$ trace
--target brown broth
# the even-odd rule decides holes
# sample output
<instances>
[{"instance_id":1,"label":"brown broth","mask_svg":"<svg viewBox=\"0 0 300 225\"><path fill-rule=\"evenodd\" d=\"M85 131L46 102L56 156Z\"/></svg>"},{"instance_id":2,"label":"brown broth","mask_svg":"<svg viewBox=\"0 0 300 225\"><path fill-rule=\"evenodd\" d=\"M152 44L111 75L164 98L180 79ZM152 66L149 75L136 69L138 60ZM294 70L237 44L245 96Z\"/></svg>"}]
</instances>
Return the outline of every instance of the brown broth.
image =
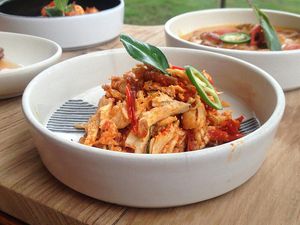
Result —
<instances>
[{"instance_id":1,"label":"brown broth","mask_svg":"<svg viewBox=\"0 0 300 225\"><path fill-rule=\"evenodd\" d=\"M251 46L250 43L237 44L233 44L225 43L221 41L214 40L212 41L208 39L202 39L204 32L211 33L215 33L218 35L222 35L224 31L225 33L234 32L242 32L250 34L251 29L255 25L251 24L227 24L229 25L224 25L200 28L191 32L181 36L182 39L193 42L199 44L214 47L231 49L246 50L259 50L268 51L269 49L265 46L261 46L259 47L255 46ZM283 50L300 49L300 30L283 27L276 26L275 29L277 32Z\"/></svg>"}]
</instances>

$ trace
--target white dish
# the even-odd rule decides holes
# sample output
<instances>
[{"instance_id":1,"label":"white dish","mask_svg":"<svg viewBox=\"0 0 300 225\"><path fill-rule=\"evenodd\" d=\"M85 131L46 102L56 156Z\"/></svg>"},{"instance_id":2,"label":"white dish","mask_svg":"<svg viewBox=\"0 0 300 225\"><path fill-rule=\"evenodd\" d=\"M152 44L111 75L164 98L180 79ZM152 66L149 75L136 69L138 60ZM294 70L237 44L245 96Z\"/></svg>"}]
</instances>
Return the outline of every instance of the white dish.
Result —
<instances>
[{"instance_id":1,"label":"white dish","mask_svg":"<svg viewBox=\"0 0 300 225\"><path fill-rule=\"evenodd\" d=\"M167 46L180 47L199 49L220 53L235 57L249 62L263 69L271 75L277 80L284 90L291 90L300 87L300 50L294 50L275 52L265 52L237 50L218 48L196 44L182 39L179 36L193 31L201 27L208 27L226 24L251 23L257 23L257 19L256 19L252 9L215 9L211 10L204 10L187 13L171 18L165 25L165 30ZM264 10L269 17L273 25L278 26L300 29L300 15L280 11L268 10Z\"/></svg>"},{"instance_id":2,"label":"white dish","mask_svg":"<svg viewBox=\"0 0 300 225\"><path fill-rule=\"evenodd\" d=\"M13 63L20 65L19 68L0 70L0 99L20 95L31 80L35 76L43 70L57 62L62 54L62 50L60 46L54 42L46 39L27 35L12 33L4 32L0 32L0 45L4 50L4 58L8 60Z\"/></svg>"},{"instance_id":3,"label":"white dish","mask_svg":"<svg viewBox=\"0 0 300 225\"><path fill-rule=\"evenodd\" d=\"M27 16L21 16L13 15L1 12L1 4L0 7L0 30L4 31L28 34L43 37L55 41L65 50L72 50L87 47L106 42L116 37L120 34L123 25L124 7L124 0L114 0L114 6L112 8L106 9L97 13L77 16L61 17L49 17Z\"/></svg>"},{"instance_id":4,"label":"white dish","mask_svg":"<svg viewBox=\"0 0 300 225\"><path fill-rule=\"evenodd\" d=\"M108 83L111 75L121 75L133 67L137 62L131 58L123 49L112 50L93 53L71 59L58 64L42 72L29 84L24 93L22 102L24 114L30 125L33 138L43 162L50 172L62 182L73 189L85 194L104 201L125 205L140 207L165 207L182 205L202 201L225 193L237 187L254 175L265 159L266 152L272 141L284 111L285 103L283 91L279 85L272 77L262 70L246 62L230 57L214 53L189 49L171 48L162 48L170 63L180 66L189 64L199 68L200 65L213 75L217 87L226 93L228 97L237 101L232 103L238 112L254 112L262 124L260 128L245 137L226 144L191 152L153 155L116 152L84 146L57 133L53 133L46 128L48 118L61 104L70 99L80 96L86 100L97 102L91 95L92 89L104 83ZM96 98L100 98L100 91Z\"/></svg>"}]
</instances>

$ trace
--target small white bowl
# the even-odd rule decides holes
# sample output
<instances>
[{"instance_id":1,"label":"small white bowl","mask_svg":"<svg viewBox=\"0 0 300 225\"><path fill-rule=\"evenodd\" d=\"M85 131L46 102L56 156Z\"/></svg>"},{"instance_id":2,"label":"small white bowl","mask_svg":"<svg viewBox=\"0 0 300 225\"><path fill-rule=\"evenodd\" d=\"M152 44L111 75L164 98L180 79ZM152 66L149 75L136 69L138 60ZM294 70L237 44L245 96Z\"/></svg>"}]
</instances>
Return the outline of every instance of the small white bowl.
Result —
<instances>
[{"instance_id":1,"label":"small white bowl","mask_svg":"<svg viewBox=\"0 0 300 225\"><path fill-rule=\"evenodd\" d=\"M113 7L96 13L77 16L61 17L50 17L28 16L20 16L8 14L0 11L0 30L4 31L28 34L46 38L56 42L65 50L73 50L88 47L106 42L116 37L120 34L123 25L124 9L124 0L117 0L118 4Z\"/></svg>"},{"instance_id":2,"label":"small white bowl","mask_svg":"<svg viewBox=\"0 0 300 225\"><path fill-rule=\"evenodd\" d=\"M101 84L108 83L111 75L122 75L137 63L122 49L103 51L77 57L60 63L42 72L29 84L24 93L22 102L24 114L30 125L33 138L43 162L50 172L62 182L73 189L85 194L104 201L125 205L140 207L165 207L182 205L197 202L218 196L237 187L254 175L265 159L266 152L272 141L284 111L285 103L284 93L279 85L272 77L262 70L248 63L231 57L205 51L177 48L162 48L170 63L180 66L187 65L200 66L211 73L218 88L225 93L235 107L234 111L237 113L254 111L262 126L252 133L238 140L218 146L191 152L164 154L138 154L109 151L80 144L75 140L69 139L59 133L54 133L45 128L49 117L59 106L69 99L84 98L93 95L99 97ZM95 87L99 87L97 92L91 92Z\"/></svg>"},{"instance_id":3,"label":"small white bowl","mask_svg":"<svg viewBox=\"0 0 300 225\"><path fill-rule=\"evenodd\" d=\"M52 41L46 39L33 36L13 33L4 32L0 32L0 45L4 50L4 58L12 63L20 65L18 68L1 70L0 73L0 99L21 95L23 91L32 78L45 69L50 66L54 64L60 59L62 52L61 47L56 43Z\"/></svg>"},{"instance_id":4,"label":"small white bowl","mask_svg":"<svg viewBox=\"0 0 300 225\"><path fill-rule=\"evenodd\" d=\"M212 10L206 10L191 12L179 15L169 20L165 25L166 42L167 46L180 47L199 49L220 53L235 57L249 62L263 69L274 77L282 87L286 91L300 87L300 50L295 50L271 52L236 50L212 47L201 45L181 39L179 35L189 33L201 27L208 27L227 24L258 23L252 9L214 9ZM283 27L300 29L300 15L280 11L270 10L263 10L269 17L273 25Z\"/></svg>"}]
</instances>

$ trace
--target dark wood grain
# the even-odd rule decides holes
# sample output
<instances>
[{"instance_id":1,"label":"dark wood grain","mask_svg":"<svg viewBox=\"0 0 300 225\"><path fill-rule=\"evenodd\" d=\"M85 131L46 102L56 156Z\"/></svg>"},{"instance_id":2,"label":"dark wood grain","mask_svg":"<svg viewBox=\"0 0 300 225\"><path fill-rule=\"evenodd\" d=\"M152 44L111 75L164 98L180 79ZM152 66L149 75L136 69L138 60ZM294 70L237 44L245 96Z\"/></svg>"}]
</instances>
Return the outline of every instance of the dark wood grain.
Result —
<instances>
[{"instance_id":1,"label":"dark wood grain","mask_svg":"<svg viewBox=\"0 0 300 225\"><path fill-rule=\"evenodd\" d=\"M7 214L0 211L0 225L27 225L27 224Z\"/></svg>"},{"instance_id":2,"label":"dark wood grain","mask_svg":"<svg viewBox=\"0 0 300 225\"><path fill-rule=\"evenodd\" d=\"M133 224L186 224L265 225L300 225L300 119L299 115L300 109L300 89L286 93L287 107L274 142L270 149L263 165L254 177L238 188L222 196L203 202L182 207L162 209L137 209L114 205L90 198L70 189L55 179L44 167L35 148L28 130L28 126L21 111L21 97L4 100L0 100L0 210L33 225L100 224L112 224L116 225ZM162 26L150 27L129 26L125 25L123 31L152 44L160 46L164 45L164 34ZM67 52L63 54L63 59L99 50L121 47L121 43L116 39L106 44L79 51Z\"/></svg>"}]
</instances>

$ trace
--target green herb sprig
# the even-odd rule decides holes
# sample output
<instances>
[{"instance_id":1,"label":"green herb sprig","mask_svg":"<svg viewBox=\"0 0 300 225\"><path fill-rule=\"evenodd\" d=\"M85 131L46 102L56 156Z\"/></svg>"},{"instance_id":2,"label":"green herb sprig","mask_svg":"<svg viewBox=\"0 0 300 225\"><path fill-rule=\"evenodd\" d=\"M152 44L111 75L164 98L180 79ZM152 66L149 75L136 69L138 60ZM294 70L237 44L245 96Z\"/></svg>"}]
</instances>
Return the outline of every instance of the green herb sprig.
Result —
<instances>
[{"instance_id":1,"label":"green herb sprig","mask_svg":"<svg viewBox=\"0 0 300 225\"><path fill-rule=\"evenodd\" d=\"M137 60L146 64L148 64L159 70L164 74L168 74L166 70L170 67L168 61L166 57L160 49L152 45L145 43L139 41L127 35L121 33L120 38L120 39L130 56Z\"/></svg>"},{"instance_id":2,"label":"green herb sprig","mask_svg":"<svg viewBox=\"0 0 300 225\"><path fill-rule=\"evenodd\" d=\"M259 22L261 27L262 27L264 35L268 48L272 51L278 51L282 50L281 48L281 44L278 37L276 32L269 19L267 15L263 12L256 6L253 4L251 0L247 0L250 7L252 7Z\"/></svg>"},{"instance_id":3,"label":"green herb sprig","mask_svg":"<svg viewBox=\"0 0 300 225\"><path fill-rule=\"evenodd\" d=\"M69 0L54 0L55 6L51 7L46 7L46 9L45 9L48 16L50 17L65 16L65 13L70 12L72 9L73 4L68 4Z\"/></svg>"}]
</instances>

